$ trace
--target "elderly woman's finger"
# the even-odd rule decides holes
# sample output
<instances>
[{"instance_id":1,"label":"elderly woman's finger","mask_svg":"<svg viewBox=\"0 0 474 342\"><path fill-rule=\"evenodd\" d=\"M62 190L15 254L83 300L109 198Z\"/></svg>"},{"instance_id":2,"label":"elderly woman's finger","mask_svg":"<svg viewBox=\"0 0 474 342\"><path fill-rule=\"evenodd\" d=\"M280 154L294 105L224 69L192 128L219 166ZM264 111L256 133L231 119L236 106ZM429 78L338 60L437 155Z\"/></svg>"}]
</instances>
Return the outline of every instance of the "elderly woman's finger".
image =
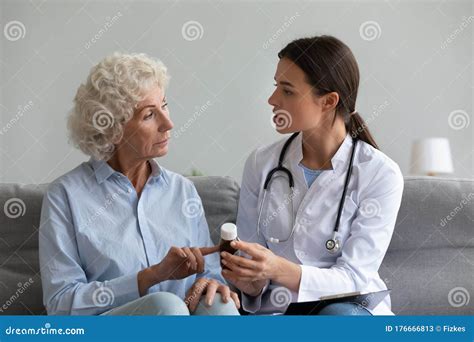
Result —
<instances>
[{"instance_id":1,"label":"elderly woman's finger","mask_svg":"<svg viewBox=\"0 0 474 342\"><path fill-rule=\"evenodd\" d=\"M197 267L197 264L196 259L194 255L190 249L189 247L183 247L182 250L186 253L188 260L190 268L194 271L196 271Z\"/></svg>"},{"instance_id":2,"label":"elderly woman's finger","mask_svg":"<svg viewBox=\"0 0 474 342\"><path fill-rule=\"evenodd\" d=\"M199 248L201 252L202 255L205 256L209 254L215 253L219 251L220 250L220 246L218 245L211 247L203 247Z\"/></svg>"},{"instance_id":3,"label":"elderly woman's finger","mask_svg":"<svg viewBox=\"0 0 474 342\"><path fill-rule=\"evenodd\" d=\"M182 258L187 258L187 254L180 248L175 246L172 246L169 251L169 253L171 253L177 255Z\"/></svg>"},{"instance_id":4,"label":"elderly woman's finger","mask_svg":"<svg viewBox=\"0 0 474 342\"><path fill-rule=\"evenodd\" d=\"M208 285L206 289L206 297L205 302L207 306L211 306L212 305L214 300L215 294L219 286L219 283L216 281L215 280L211 280Z\"/></svg>"},{"instance_id":5,"label":"elderly woman's finger","mask_svg":"<svg viewBox=\"0 0 474 342\"><path fill-rule=\"evenodd\" d=\"M229 301L230 297L230 290L228 286L222 284L218 287L217 292L218 292L221 294L222 300L225 304L226 303Z\"/></svg>"},{"instance_id":6,"label":"elderly woman's finger","mask_svg":"<svg viewBox=\"0 0 474 342\"><path fill-rule=\"evenodd\" d=\"M231 290L230 295L235 304L238 310L241 306L240 301L238 295L238 294L233 291L232 292Z\"/></svg>"},{"instance_id":7,"label":"elderly woman's finger","mask_svg":"<svg viewBox=\"0 0 474 342\"><path fill-rule=\"evenodd\" d=\"M195 248L191 248L191 251L195 257L197 265L197 273L201 273L204 272L205 263L204 261L204 257L203 257L199 248L193 247Z\"/></svg>"},{"instance_id":8,"label":"elderly woman's finger","mask_svg":"<svg viewBox=\"0 0 474 342\"><path fill-rule=\"evenodd\" d=\"M190 312L194 312L196 309L202 296L206 289L209 282L209 280L205 278L199 278L189 290L186 296L185 302L189 308Z\"/></svg>"}]
</instances>

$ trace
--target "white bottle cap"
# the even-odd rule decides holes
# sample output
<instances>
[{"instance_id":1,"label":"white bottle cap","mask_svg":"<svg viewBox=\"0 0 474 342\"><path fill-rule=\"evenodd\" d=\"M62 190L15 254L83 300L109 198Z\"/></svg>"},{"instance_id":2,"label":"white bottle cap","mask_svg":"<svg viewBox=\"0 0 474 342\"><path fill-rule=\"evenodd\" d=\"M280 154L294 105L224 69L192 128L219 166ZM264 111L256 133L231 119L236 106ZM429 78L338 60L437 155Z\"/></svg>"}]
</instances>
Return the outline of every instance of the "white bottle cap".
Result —
<instances>
[{"instance_id":1,"label":"white bottle cap","mask_svg":"<svg viewBox=\"0 0 474 342\"><path fill-rule=\"evenodd\" d=\"M237 227L235 224L231 223L224 223L221 227L221 239L229 241L234 240L237 238Z\"/></svg>"}]
</instances>

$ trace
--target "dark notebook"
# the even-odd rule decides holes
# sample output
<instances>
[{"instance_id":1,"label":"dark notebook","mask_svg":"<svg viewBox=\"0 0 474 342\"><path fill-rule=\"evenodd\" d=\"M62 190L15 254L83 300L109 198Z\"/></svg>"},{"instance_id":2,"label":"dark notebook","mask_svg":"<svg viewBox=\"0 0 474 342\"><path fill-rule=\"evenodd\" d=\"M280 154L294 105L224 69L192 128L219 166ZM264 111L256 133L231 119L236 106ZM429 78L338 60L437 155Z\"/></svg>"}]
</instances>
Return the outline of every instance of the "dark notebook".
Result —
<instances>
[{"instance_id":1,"label":"dark notebook","mask_svg":"<svg viewBox=\"0 0 474 342\"><path fill-rule=\"evenodd\" d=\"M318 315L319 311L328 305L333 303L350 302L357 303L368 309L373 309L392 291L388 289L382 291L360 294L362 293L353 293L338 295L321 297L321 299L317 301L291 303L284 314L287 315Z\"/></svg>"}]
</instances>

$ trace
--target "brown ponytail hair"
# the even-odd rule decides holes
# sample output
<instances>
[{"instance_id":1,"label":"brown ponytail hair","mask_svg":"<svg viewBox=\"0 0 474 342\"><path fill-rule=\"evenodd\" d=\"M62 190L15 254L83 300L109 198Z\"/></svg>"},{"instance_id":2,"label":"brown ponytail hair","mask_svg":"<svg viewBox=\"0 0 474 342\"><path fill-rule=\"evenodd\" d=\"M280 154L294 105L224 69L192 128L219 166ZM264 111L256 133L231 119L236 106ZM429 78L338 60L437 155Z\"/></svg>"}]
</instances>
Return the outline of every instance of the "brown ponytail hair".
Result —
<instances>
[{"instance_id":1,"label":"brown ponytail hair","mask_svg":"<svg viewBox=\"0 0 474 342\"><path fill-rule=\"evenodd\" d=\"M335 114L332 124L334 124L337 115L342 115L347 129L353 138L359 139L369 144L378 150L378 146L369 131L367 125L363 119L355 110L355 106L358 90L360 76L357 61L348 46L338 39L327 35L303 38L292 41L277 54L279 58L286 58L290 60L301 68L305 74L308 82L313 88L316 95L321 96L331 92L337 92L339 96L339 101L337 105Z\"/></svg>"}]
</instances>

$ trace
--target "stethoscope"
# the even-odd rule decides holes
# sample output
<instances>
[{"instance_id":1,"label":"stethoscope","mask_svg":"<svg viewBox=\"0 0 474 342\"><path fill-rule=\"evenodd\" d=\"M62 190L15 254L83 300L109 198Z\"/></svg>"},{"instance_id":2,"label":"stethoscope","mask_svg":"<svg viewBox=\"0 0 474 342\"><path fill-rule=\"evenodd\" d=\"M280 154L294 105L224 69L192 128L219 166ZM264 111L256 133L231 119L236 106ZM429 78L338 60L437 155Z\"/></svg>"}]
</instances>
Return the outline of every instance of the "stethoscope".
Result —
<instances>
[{"instance_id":1,"label":"stethoscope","mask_svg":"<svg viewBox=\"0 0 474 342\"><path fill-rule=\"evenodd\" d=\"M257 229L257 234L260 235L260 226L262 211L266 196L272 180L273 175L277 172L284 172L287 176L291 194L290 193L291 208L293 207L294 187L294 181L293 176L290 170L282 165L288 148L292 141L298 136L299 132L295 132L285 143L280 154L277 166L271 170L269 172L266 177L263 188L264 191L258 214ZM332 238L328 239L325 244L326 249L331 253L336 253L342 248L340 241L337 236L340 220L344 205L344 201L348 185L352 172L353 161L357 140L357 138L353 138L353 145L349 165L346 176L343 192L340 201L336 220ZM288 241L294 234L296 227L294 223L294 217L292 220L292 229L289 236L285 239L279 239L272 237L268 238L264 237L267 242L276 243L280 243Z\"/></svg>"}]
</instances>

